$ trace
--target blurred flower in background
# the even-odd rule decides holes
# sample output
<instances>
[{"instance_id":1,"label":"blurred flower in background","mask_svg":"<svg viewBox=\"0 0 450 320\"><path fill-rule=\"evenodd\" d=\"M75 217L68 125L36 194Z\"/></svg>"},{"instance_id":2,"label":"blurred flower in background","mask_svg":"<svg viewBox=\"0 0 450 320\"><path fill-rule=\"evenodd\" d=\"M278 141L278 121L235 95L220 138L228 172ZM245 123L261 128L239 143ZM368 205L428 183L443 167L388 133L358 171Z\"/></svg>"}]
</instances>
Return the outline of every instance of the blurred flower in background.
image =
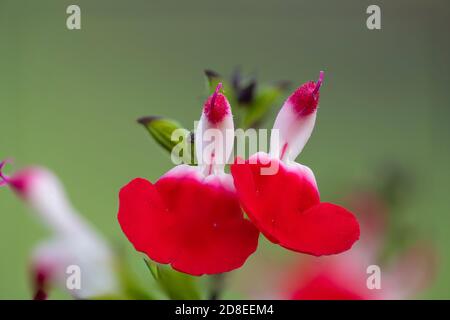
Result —
<instances>
[{"instance_id":1,"label":"blurred flower in background","mask_svg":"<svg viewBox=\"0 0 450 320\"><path fill-rule=\"evenodd\" d=\"M51 231L53 235L50 239L41 243L34 249L31 259L31 277L35 299L46 299L51 286L57 286L61 289L68 291L73 297L83 299L105 297L116 297L121 296L121 287L117 257L101 235L91 227L73 207L66 196L63 186L57 177L50 170L40 167L29 167L19 171L10 177L6 176L2 171L7 161L2 161L0 165L0 176L2 185L8 185L30 208L36 215ZM80 279L74 282L74 287L69 284L71 272L79 272Z\"/></svg>"}]
</instances>

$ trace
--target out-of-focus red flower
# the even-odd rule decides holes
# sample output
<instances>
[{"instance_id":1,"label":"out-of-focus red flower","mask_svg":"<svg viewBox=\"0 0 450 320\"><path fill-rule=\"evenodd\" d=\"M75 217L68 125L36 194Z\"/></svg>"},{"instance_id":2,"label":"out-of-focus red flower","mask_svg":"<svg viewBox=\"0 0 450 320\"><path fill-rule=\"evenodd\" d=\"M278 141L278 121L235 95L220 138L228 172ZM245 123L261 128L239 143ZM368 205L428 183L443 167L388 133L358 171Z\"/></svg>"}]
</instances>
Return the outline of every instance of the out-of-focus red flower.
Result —
<instances>
[{"instance_id":1,"label":"out-of-focus red flower","mask_svg":"<svg viewBox=\"0 0 450 320\"><path fill-rule=\"evenodd\" d=\"M360 232L358 223L353 214L346 209L337 205L325 202L321 202L315 177L310 168L294 161L303 148L308 140L314 127L319 99L319 90L323 80L323 71L317 82L311 81L302 85L286 100L277 117L272 131L270 155L260 152L252 156L245 162L238 158L230 168L239 197L245 211L252 221L269 240L291 250L317 256L335 254L348 250L359 238Z\"/></svg>"},{"instance_id":2,"label":"out-of-focus red flower","mask_svg":"<svg viewBox=\"0 0 450 320\"><path fill-rule=\"evenodd\" d=\"M154 261L165 264L171 264L173 268L179 271L194 275L223 273L240 267L257 248L259 232L250 221L244 218L231 176L224 173L224 167L233 147L233 135L227 139L227 131L233 132L234 126L230 106L225 96L219 92L220 84L215 93L207 99L195 134L195 138L198 166L179 165L162 176L155 184L141 178L135 179L121 189L119 196L119 206L118 219L124 233L137 250L146 254ZM222 136L215 139L208 135L211 131Z\"/></svg>"}]
</instances>

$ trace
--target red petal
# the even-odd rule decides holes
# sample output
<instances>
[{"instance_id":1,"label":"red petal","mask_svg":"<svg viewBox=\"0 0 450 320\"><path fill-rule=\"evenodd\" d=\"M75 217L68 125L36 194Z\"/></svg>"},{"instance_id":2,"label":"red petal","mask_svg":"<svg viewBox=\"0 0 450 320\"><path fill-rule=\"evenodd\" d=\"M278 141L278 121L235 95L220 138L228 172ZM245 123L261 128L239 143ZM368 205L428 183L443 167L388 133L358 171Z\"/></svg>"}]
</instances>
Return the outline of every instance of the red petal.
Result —
<instances>
[{"instance_id":1,"label":"red petal","mask_svg":"<svg viewBox=\"0 0 450 320\"><path fill-rule=\"evenodd\" d=\"M288 171L282 163L277 160L273 159L268 164L263 158L264 154L261 155L245 162L245 164L235 164L231 166L231 172L233 176L235 186L244 209L251 219L264 234L267 237L273 242L278 243L278 235L284 233L279 228L279 223L288 220L294 219L298 215L298 211L303 211L320 202L318 191L315 187L314 182L304 175L300 175L296 172ZM279 166L276 174L270 175L262 175L261 170L272 165Z\"/></svg>"},{"instance_id":2,"label":"red petal","mask_svg":"<svg viewBox=\"0 0 450 320\"><path fill-rule=\"evenodd\" d=\"M206 183L191 175L178 176L172 175L166 175L154 185L147 181L143 184L141 179L136 179L122 189L120 196L119 221L125 234L138 250L144 252L155 261L162 263L171 263L174 268L180 271L195 275L220 273L229 271L240 267L250 255L256 250L259 232L248 220L244 219L236 194L215 181Z\"/></svg>"},{"instance_id":3,"label":"red petal","mask_svg":"<svg viewBox=\"0 0 450 320\"><path fill-rule=\"evenodd\" d=\"M283 234L279 236L280 244L289 249L317 256L335 254L345 251L351 248L354 242L358 240L360 234L359 225L354 215L344 208L330 203L320 203L297 215L297 219L290 221L284 221Z\"/></svg>"},{"instance_id":4,"label":"red petal","mask_svg":"<svg viewBox=\"0 0 450 320\"><path fill-rule=\"evenodd\" d=\"M173 218L166 210L161 198L156 190L155 186L145 179L140 178L136 178L121 189L119 196L119 206L118 219L124 233L137 250L148 254L150 258L161 263L169 263L175 254L177 249L170 240L172 236L171 233L174 223ZM150 247L157 248L148 252L146 250Z\"/></svg>"},{"instance_id":5,"label":"red petal","mask_svg":"<svg viewBox=\"0 0 450 320\"><path fill-rule=\"evenodd\" d=\"M320 202L319 194L314 179L303 166L287 167L276 159L272 159L270 164L264 165L258 155L258 161L248 161L244 164L235 164L231 166L231 170L239 197L244 209L252 221L268 239L285 247L295 251L316 255L333 254L347 250L359 237L359 226L353 215L343 208L330 204ZM262 175L260 169L274 164L272 162L277 162L280 167L274 175Z\"/></svg>"}]
</instances>

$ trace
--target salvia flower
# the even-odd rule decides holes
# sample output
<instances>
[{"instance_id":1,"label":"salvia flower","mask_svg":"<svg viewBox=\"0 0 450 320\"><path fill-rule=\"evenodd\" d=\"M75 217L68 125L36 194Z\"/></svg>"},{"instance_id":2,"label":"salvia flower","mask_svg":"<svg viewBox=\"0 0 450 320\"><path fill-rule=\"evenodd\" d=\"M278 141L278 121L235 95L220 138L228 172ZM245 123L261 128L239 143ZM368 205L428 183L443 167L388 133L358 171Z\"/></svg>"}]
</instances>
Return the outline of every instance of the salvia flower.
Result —
<instances>
[{"instance_id":1,"label":"salvia flower","mask_svg":"<svg viewBox=\"0 0 450 320\"><path fill-rule=\"evenodd\" d=\"M1 171L7 161L2 161L0 165L0 178L2 185L7 185L18 194L37 215L53 232L53 237L45 242L41 243L34 251L32 255L31 268L35 299L45 299L48 291L52 285L57 285L64 290L68 290L73 297L83 299L108 295L112 295L118 292L118 280L115 273L115 257L103 238L89 226L76 211L67 198L62 185L58 178L49 170L38 167L32 167L24 169L7 178ZM79 282L75 281L72 286L67 285L68 277L73 272L79 272L80 277Z\"/></svg>"},{"instance_id":2,"label":"salvia flower","mask_svg":"<svg viewBox=\"0 0 450 320\"><path fill-rule=\"evenodd\" d=\"M224 173L224 164L232 152L233 138L225 139L214 139L213 135L218 133L224 138L227 131L233 132L233 121L230 106L225 96L220 91L220 83L216 90L205 102L202 114L195 133L195 144L198 166L179 165L170 170L154 183L142 178L136 178L121 189L119 196L119 206L118 219L124 233L137 250L146 254L154 261L164 264L171 264L175 270L194 275L223 273L240 267L252 253L256 250L259 232L250 221L244 218L231 176Z\"/></svg>"},{"instance_id":3,"label":"salvia flower","mask_svg":"<svg viewBox=\"0 0 450 320\"><path fill-rule=\"evenodd\" d=\"M319 90L323 81L323 71L317 82L311 81L300 86L285 102L277 116L272 132L270 155L262 152L253 155L246 162L238 158L230 168L241 204L251 220L266 237L273 242L292 250L317 256L339 253L349 249L359 237L359 225L353 214L344 208L337 205L321 201L315 177L310 168L295 162L296 157L302 150L309 138L314 127L319 99Z\"/></svg>"}]
</instances>

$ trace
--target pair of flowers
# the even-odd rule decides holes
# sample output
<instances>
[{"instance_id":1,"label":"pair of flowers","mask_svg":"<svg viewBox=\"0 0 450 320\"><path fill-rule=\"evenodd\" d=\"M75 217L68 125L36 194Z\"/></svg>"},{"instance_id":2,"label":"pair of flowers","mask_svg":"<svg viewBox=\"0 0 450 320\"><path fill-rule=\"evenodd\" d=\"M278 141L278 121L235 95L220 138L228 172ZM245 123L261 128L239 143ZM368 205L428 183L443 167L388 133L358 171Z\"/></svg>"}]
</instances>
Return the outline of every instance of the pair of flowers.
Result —
<instances>
[{"instance_id":1,"label":"pair of flowers","mask_svg":"<svg viewBox=\"0 0 450 320\"><path fill-rule=\"evenodd\" d=\"M154 261L171 265L175 270L194 275L223 273L241 267L249 256L256 250L260 231L272 242L291 250L317 256L335 254L348 250L359 237L359 224L351 212L339 206L321 201L313 172L306 166L296 163L295 159L308 141L314 127L319 99L319 90L323 81L323 71L317 82L311 81L299 87L284 103L277 117L273 128L278 134L272 135L270 155L259 151L247 160L237 159L231 166L231 175L224 172L223 159L216 158L217 153L229 158L232 148L232 141L224 143L217 141L208 144L204 142L205 130L214 129L224 133L234 127L230 104L225 96L220 91L220 85L205 103L195 134L198 166L179 165L167 172L154 184L143 178L136 178L122 188L119 195L118 219L124 233L137 250L146 254ZM279 169L271 175L264 174L264 169L275 167ZM250 220L244 218L243 209Z\"/></svg>"}]
</instances>

